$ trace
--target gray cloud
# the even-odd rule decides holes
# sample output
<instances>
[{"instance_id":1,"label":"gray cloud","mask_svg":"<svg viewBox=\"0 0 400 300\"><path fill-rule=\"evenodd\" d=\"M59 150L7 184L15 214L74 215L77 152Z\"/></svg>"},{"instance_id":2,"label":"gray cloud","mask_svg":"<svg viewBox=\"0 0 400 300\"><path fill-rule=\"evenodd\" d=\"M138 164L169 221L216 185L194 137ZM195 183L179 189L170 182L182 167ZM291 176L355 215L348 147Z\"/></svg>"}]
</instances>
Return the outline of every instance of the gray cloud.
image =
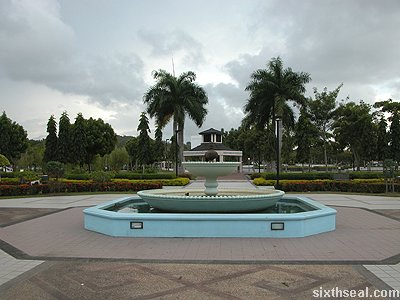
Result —
<instances>
[{"instance_id":1,"label":"gray cloud","mask_svg":"<svg viewBox=\"0 0 400 300\"><path fill-rule=\"evenodd\" d=\"M196 66L204 62L205 60L202 52L203 48L202 44L196 40L188 34L183 31L179 30L175 30L168 32L156 32L151 30L143 29L139 31L138 30L138 34L142 41L143 41L150 46L151 54L155 56L163 56L170 57L179 53L183 53L183 63Z\"/></svg>"},{"instance_id":2,"label":"gray cloud","mask_svg":"<svg viewBox=\"0 0 400 300\"><path fill-rule=\"evenodd\" d=\"M63 23L59 15L59 8L52 2L46 2L34 3L30 1L21 2L1 2L0 13L0 70L11 79L19 81L29 81L41 84L68 94L88 95L91 101L97 102L103 105L108 105L113 101L127 102L136 101L142 101L141 96L145 87L143 79L143 62L135 53L97 53L95 49L91 54L79 52L77 42L74 31L67 24Z\"/></svg>"}]
</instances>

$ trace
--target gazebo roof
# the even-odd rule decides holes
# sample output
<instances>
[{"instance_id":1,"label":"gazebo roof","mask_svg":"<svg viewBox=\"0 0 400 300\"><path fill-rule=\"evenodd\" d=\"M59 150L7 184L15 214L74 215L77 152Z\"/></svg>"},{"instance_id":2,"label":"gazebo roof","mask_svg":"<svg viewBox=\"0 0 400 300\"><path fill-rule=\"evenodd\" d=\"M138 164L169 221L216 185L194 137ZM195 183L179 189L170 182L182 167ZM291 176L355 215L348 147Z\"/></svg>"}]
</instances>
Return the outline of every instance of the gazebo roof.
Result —
<instances>
[{"instance_id":1,"label":"gazebo roof","mask_svg":"<svg viewBox=\"0 0 400 300\"><path fill-rule=\"evenodd\" d=\"M213 128L210 128L210 129L203 131L198 134L202 135L209 134L214 134L212 133L222 135L222 132Z\"/></svg>"}]
</instances>

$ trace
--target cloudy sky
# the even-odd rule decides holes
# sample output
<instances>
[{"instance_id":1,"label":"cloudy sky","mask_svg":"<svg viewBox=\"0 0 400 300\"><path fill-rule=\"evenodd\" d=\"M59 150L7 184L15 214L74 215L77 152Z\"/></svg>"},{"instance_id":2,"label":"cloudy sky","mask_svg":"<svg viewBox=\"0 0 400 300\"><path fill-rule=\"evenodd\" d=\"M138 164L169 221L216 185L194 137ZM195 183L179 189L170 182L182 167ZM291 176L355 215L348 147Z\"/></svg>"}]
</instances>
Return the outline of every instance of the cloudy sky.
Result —
<instances>
[{"instance_id":1,"label":"cloudy sky","mask_svg":"<svg viewBox=\"0 0 400 300\"><path fill-rule=\"evenodd\" d=\"M287 68L310 73L312 80L307 87L310 96L313 87L333 89L343 82L340 99L348 97L353 101L363 100L369 103L390 98L400 100L400 0L371 1L367 0L206 0L201 1L177 0L1 0L0 5L0 109L26 129L30 138L45 138L47 120L53 113L58 120L63 111L67 111L72 122L79 111L86 117L101 118L112 125L117 134L135 136L140 112L146 110L141 97L153 82L151 75L152 70L164 69L172 73L172 56L174 61L176 75L192 69L197 75L197 82L205 88L209 96L208 114L203 127L199 129L188 119L185 124L186 139L200 131L211 127L228 129L238 127L243 116L242 109L248 96L244 89L253 71L265 67L270 58L280 56ZM170 137L172 124L164 129L165 138Z\"/></svg>"}]
</instances>

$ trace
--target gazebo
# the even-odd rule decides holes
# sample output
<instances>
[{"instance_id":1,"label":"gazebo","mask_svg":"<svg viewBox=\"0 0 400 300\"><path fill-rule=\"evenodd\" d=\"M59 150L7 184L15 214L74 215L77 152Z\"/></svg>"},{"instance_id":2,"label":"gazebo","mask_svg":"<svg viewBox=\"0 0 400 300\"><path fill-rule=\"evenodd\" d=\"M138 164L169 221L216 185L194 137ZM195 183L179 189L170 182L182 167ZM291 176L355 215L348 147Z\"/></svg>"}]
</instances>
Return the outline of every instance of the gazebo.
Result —
<instances>
[{"instance_id":1,"label":"gazebo","mask_svg":"<svg viewBox=\"0 0 400 300\"><path fill-rule=\"evenodd\" d=\"M183 151L184 161L204 161L205 152L211 149L215 150L218 154L217 161L221 162L228 161L238 161L241 163L239 167L238 172L242 172L242 151L234 150L226 146L222 142L222 132L211 127L210 129L203 131L198 134L202 136L202 143L188 151Z\"/></svg>"}]
</instances>

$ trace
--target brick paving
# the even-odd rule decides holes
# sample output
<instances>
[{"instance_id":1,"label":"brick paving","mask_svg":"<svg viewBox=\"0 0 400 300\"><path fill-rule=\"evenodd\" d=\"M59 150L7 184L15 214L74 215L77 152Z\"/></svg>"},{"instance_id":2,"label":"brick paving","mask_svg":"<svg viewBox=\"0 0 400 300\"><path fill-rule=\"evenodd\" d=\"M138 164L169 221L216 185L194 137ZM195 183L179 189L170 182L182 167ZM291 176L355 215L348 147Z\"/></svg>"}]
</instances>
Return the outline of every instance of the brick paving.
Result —
<instances>
[{"instance_id":1,"label":"brick paving","mask_svg":"<svg viewBox=\"0 0 400 300\"><path fill-rule=\"evenodd\" d=\"M0 247L12 256L0 250L0 299L311 299L315 289L323 288L356 289L400 289L400 253L399 234L400 198L336 194L309 194L308 197L329 205L335 205L338 212L336 231L305 238L295 239L144 239L114 238L83 230L83 206L93 205L127 195L93 195L31 198L0 200L0 237ZM238 178L228 178L220 182L221 188L254 188L249 181ZM47 208L62 209L79 206L55 213ZM202 186L202 182L195 181L190 187ZM376 210L378 214L361 208Z\"/></svg>"},{"instance_id":2,"label":"brick paving","mask_svg":"<svg viewBox=\"0 0 400 300\"><path fill-rule=\"evenodd\" d=\"M33 257L82 257L156 260L211 261L363 261L378 262L399 254L400 244L400 222L363 209L337 207L337 227L335 231L303 238L269 238L263 239L259 238L115 238L85 230L83 226L83 219L82 208L74 208L6 227L0 229L0 239Z\"/></svg>"},{"instance_id":3,"label":"brick paving","mask_svg":"<svg viewBox=\"0 0 400 300\"><path fill-rule=\"evenodd\" d=\"M226 264L222 265L212 264L162 264L111 262L70 262L62 262L50 263L43 270L5 288L0 288L1 299L7 300L28 299L202 299L312 299L314 291L322 289L330 290L334 287L341 289L363 290L368 288L371 293L377 289L388 289L383 283L372 283L351 266L337 265L299 265L295 266L285 265Z\"/></svg>"}]
</instances>

